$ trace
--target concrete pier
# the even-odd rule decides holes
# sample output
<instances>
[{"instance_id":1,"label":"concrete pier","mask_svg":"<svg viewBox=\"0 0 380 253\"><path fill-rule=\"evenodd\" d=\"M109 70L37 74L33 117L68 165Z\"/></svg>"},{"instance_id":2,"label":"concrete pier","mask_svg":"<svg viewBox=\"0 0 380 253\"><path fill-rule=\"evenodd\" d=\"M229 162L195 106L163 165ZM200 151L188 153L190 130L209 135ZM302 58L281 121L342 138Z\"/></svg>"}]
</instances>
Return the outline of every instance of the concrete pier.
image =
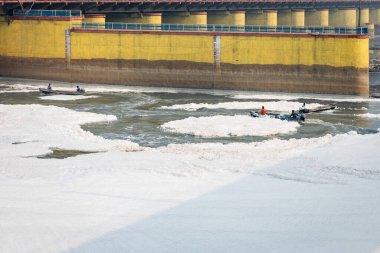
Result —
<instances>
[{"instance_id":1,"label":"concrete pier","mask_svg":"<svg viewBox=\"0 0 380 253\"><path fill-rule=\"evenodd\" d=\"M291 26L298 27L304 27L305 25L305 11L303 10L298 9L296 10L292 10L291 13Z\"/></svg>"},{"instance_id":2,"label":"concrete pier","mask_svg":"<svg viewBox=\"0 0 380 253\"><path fill-rule=\"evenodd\" d=\"M355 8L343 8L339 9L334 9L329 11L329 26L340 27L353 27L351 28L357 27L357 9Z\"/></svg>"},{"instance_id":3,"label":"concrete pier","mask_svg":"<svg viewBox=\"0 0 380 253\"><path fill-rule=\"evenodd\" d=\"M376 24L374 25L380 24L380 8L372 8L369 10L370 16L370 23Z\"/></svg>"},{"instance_id":4,"label":"concrete pier","mask_svg":"<svg viewBox=\"0 0 380 253\"><path fill-rule=\"evenodd\" d=\"M286 26L301 27L305 26L305 14L304 10L300 10L298 9L296 10L286 10L279 12L278 13L278 26Z\"/></svg>"},{"instance_id":5,"label":"concrete pier","mask_svg":"<svg viewBox=\"0 0 380 253\"><path fill-rule=\"evenodd\" d=\"M275 10L263 10L265 11L260 11L248 12L245 14L246 20L246 25L263 26L267 26L276 27L277 25L277 11Z\"/></svg>"},{"instance_id":6,"label":"concrete pier","mask_svg":"<svg viewBox=\"0 0 380 253\"><path fill-rule=\"evenodd\" d=\"M357 14L359 23L359 26L363 26L362 27L366 26L366 24L370 23L370 19L369 8L361 8L357 10Z\"/></svg>"},{"instance_id":7,"label":"concrete pier","mask_svg":"<svg viewBox=\"0 0 380 253\"><path fill-rule=\"evenodd\" d=\"M98 23L103 24L105 23L106 15L104 14L86 14L84 17L83 22L90 23Z\"/></svg>"},{"instance_id":8,"label":"concrete pier","mask_svg":"<svg viewBox=\"0 0 380 253\"><path fill-rule=\"evenodd\" d=\"M243 11L232 11L228 12L216 12L208 13L207 18L207 23L210 24L232 25L240 26L244 26L245 24L245 12Z\"/></svg>"}]
</instances>

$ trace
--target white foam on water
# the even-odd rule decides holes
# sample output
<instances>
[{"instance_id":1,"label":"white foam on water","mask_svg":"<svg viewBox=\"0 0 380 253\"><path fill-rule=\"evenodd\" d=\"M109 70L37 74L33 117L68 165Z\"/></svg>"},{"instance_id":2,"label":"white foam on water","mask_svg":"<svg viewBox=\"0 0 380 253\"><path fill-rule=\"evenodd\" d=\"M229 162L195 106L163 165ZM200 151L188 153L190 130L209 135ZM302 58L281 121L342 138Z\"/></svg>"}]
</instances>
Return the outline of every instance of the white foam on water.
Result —
<instances>
[{"instance_id":1,"label":"white foam on water","mask_svg":"<svg viewBox=\"0 0 380 253\"><path fill-rule=\"evenodd\" d=\"M218 116L204 117L190 117L185 119L168 122L162 125L161 128L166 131L205 137L218 137L241 136L264 136L280 134L285 134L296 131L299 126L298 122L290 122L268 117L254 118L244 115L227 116L219 115Z\"/></svg>"},{"instance_id":2,"label":"white foam on water","mask_svg":"<svg viewBox=\"0 0 380 253\"><path fill-rule=\"evenodd\" d=\"M102 138L82 129L80 125L91 123L113 121L117 120L116 116L110 115L104 115L86 112L78 112L64 108L53 106L45 106L35 104L31 105L0 105L0 114L3 120L0 126L0 131L3 133L1 141L3 151L7 153L7 147L14 145L11 143L28 143L25 145L17 145L11 149L24 156L40 154L43 149L45 153L50 152L49 148L71 149L89 151L124 150L134 150L139 148L138 145L128 141L116 140L109 140Z\"/></svg>"},{"instance_id":3,"label":"white foam on water","mask_svg":"<svg viewBox=\"0 0 380 253\"><path fill-rule=\"evenodd\" d=\"M40 96L39 98L43 100L52 100L63 101L80 100L93 98L97 98L100 96L89 95L91 96L79 95L50 95L48 96Z\"/></svg>"},{"instance_id":4,"label":"white foam on water","mask_svg":"<svg viewBox=\"0 0 380 253\"><path fill-rule=\"evenodd\" d=\"M85 89L86 92L99 93L162 93L176 93L179 89L170 88L166 88L158 87L160 88L150 87L143 87L125 86L115 85L85 84L80 84L80 87ZM46 88L48 82L40 82L36 83L34 81L29 84L0 84L0 93L26 92L38 92L40 88ZM51 82L53 90L75 91L77 84L61 83L56 84Z\"/></svg>"},{"instance_id":5,"label":"white foam on water","mask_svg":"<svg viewBox=\"0 0 380 253\"><path fill-rule=\"evenodd\" d=\"M314 148L312 152L305 152L300 156L292 160L287 163L272 169L269 173L283 179L310 182L326 183L337 182L348 183L347 177L356 177L374 179L380 179L380 157L374 154L379 151L380 143L380 134L364 135L358 135L355 131L350 133L335 136L331 141L330 145L324 145Z\"/></svg>"},{"instance_id":6,"label":"white foam on water","mask_svg":"<svg viewBox=\"0 0 380 253\"><path fill-rule=\"evenodd\" d=\"M276 100L289 100L310 99L324 101L347 102L380 102L380 99L372 98L368 98L355 96L333 95L327 95L329 94L324 95L302 94L298 94L296 93L292 94L270 93L260 93L256 94L243 94L231 95L231 98L238 99L246 99L244 100L252 99L256 99L269 100L267 99Z\"/></svg>"},{"instance_id":7,"label":"white foam on water","mask_svg":"<svg viewBox=\"0 0 380 253\"><path fill-rule=\"evenodd\" d=\"M376 119L380 119L380 114L366 113L364 114L358 114L357 116L368 118Z\"/></svg>"},{"instance_id":8,"label":"white foam on water","mask_svg":"<svg viewBox=\"0 0 380 253\"><path fill-rule=\"evenodd\" d=\"M224 102L215 104L203 103L178 104L170 106L164 106L160 107L161 109L184 110L191 111L195 111L203 108L212 109L225 109L234 110L232 109L241 110L257 110L264 106L267 111L291 112L293 110L297 110L304 104L299 102L281 101L277 101L273 102ZM311 109L317 107L322 106L322 104L316 103L307 104L307 109Z\"/></svg>"},{"instance_id":9,"label":"white foam on water","mask_svg":"<svg viewBox=\"0 0 380 253\"><path fill-rule=\"evenodd\" d=\"M351 133L334 136L328 135L319 138L282 140L272 139L263 142L223 144L219 143L173 144L156 149L140 149L137 144L121 140L106 140L81 129L80 125L86 123L117 120L115 116L75 111L54 106L28 105L0 105L0 239L0 252L18 253L85 252L97 253L108 252L122 252L127 249L136 252L238 252L298 252L377 252L380 233L376 228L380 226L379 205L380 159L379 152L380 134L362 135ZM69 149L95 150L103 152L61 159L38 159L30 156L44 154L51 146ZM138 152L123 152L134 150Z\"/></svg>"},{"instance_id":10,"label":"white foam on water","mask_svg":"<svg viewBox=\"0 0 380 253\"><path fill-rule=\"evenodd\" d=\"M304 153L311 149L331 143L334 137L330 135L318 138L281 140L279 139L272 139L260 142L244 143L234 143L224 144L220 143L178 144L170 144L166 147L158 148L161 152L178 154L190 156L195 156L196 158L210 162L214 164L211 169L204 166L194 169L191 174L201 174L213 172L236 174L242 173L246 174L253 173Z\"/></svg>"},{"instance_id":11,"label":"white foam on water","mask_svg":"<svg viewBox=\"0 0 380 253\"><path fill-rule=\"evenodd\" d=\"M0 84L0 93L18 93L29 92L33 92L38 91L38 87L34 86L35 85L21 84Z\"/></svg>"}]
</instances>

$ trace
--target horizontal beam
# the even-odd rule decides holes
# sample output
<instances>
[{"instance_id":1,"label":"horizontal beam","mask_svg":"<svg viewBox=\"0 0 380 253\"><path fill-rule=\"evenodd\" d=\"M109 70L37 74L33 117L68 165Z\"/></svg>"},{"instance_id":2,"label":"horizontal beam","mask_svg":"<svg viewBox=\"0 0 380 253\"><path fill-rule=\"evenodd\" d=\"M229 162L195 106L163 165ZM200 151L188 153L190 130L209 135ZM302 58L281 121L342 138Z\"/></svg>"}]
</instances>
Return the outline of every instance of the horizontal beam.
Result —
<instances>
[{"instance_id":1,"label":"horizontal beam","mask_svg":"<svg viewBox=\"0 0 380 253\"><path fill-rule=\"evenodd\" d=\"M216 3L216 2L223 3L242 3L246 2L253 3L328 3L338 5L342 3L349 3L357 5L360 4L372 3L376 2L380 2L380 0L367 0L363 1L343 0L336 1L332 0L214 0L210 1L206 0L103 0L99 1L89 0L22 0L21 3L48 3L52 4L57 3L95 3L99 5L106 3L185 3L189 4L194 3L205 3L209 2ZM0 0L0 5L12 3L20 3L20 0Z\"/></svg>"}]
</instances>

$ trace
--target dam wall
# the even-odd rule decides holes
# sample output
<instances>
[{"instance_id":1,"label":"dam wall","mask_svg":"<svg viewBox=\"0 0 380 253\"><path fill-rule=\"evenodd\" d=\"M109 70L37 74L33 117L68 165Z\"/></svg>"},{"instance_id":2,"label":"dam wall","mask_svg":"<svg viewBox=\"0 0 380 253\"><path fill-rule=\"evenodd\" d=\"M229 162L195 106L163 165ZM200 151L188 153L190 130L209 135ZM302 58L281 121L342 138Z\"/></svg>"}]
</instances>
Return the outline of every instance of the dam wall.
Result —
<instances>
[{"instance_id":1,"label":"dam wall","mask_svg":"<svg viewBox=\"0 0 380 253\"><path fill-rule=\"evenodd\" d=\"M345 94L368 95L369 91L368 63L369 59L368 36L364 35L313 34L258 33L253 32L161 31L101 30L72 28L73 24L81 21L76 18L49 18L43 19L24 17L5 22L0 22L0 75L77 82L193 88L228 89Z\"/></svg>"}]
</instances>

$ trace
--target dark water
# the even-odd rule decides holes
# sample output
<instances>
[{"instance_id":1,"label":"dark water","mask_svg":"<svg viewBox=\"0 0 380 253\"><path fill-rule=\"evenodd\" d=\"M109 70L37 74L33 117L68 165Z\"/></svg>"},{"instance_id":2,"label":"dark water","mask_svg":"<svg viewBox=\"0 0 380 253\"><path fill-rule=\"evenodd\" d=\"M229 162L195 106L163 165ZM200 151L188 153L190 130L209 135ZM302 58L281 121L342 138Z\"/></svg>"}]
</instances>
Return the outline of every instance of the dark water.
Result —
<instances>
[{"instance_id":1,"label":"dark water","mask_svg":"<svg viewBox=\"0 0 380 253\"><path fill-rule=\"evenodd\" d=\"M202 109L195 111L160 109L160 107L179 104L198 103L204 103L213 104L223 102L272 101L278 101L271 96L272 99L235 99L230 96L237 92L181 89L170 92L147 92L143 90L139 92L121 92L89 91L87 95L95 95L99 97L81 100L58 101L54 100L41 100L38 91L26 92L0 93L0 104L33 104L52 105L69 108L73 110L115 115L119 119L113 122L90 124L83 126L84 129L109 139L126 139L138 143L143 146L155 147L175 143L222 142L222 143L259 141L274 138L286 139L293 138L318 137L328 134L332 135L354 131L364 134L376 132L380 127L380 119L358 116L365 113L380 114L380 101L373 101L367 100L358 102L344 101L334 101L335 96L329 96L332 100L323 100L313 99L313 95L306 98L299 98L298 94L292 101L323 104L336 103L338 108L332 111L307 115L306 123L299 127L298 131L290 134L262 137L252 136L220 138L204 138L186 134L172 133L164 131L159 127L164 123L189 117L195 117L221 115L247 115L250 110L228 109ZM41 87L45 86L46 82L18 79L8 79L2 78L0 82L0 90L5 89L1 84L26 84ZM371 85L380 87L380 73L371 73ZM254 94L250 93L239 92L239 94ZM92 87L88 83L86 87ZM276 95L282 93L272 93Z\"/></svg>"}]
</instances>

